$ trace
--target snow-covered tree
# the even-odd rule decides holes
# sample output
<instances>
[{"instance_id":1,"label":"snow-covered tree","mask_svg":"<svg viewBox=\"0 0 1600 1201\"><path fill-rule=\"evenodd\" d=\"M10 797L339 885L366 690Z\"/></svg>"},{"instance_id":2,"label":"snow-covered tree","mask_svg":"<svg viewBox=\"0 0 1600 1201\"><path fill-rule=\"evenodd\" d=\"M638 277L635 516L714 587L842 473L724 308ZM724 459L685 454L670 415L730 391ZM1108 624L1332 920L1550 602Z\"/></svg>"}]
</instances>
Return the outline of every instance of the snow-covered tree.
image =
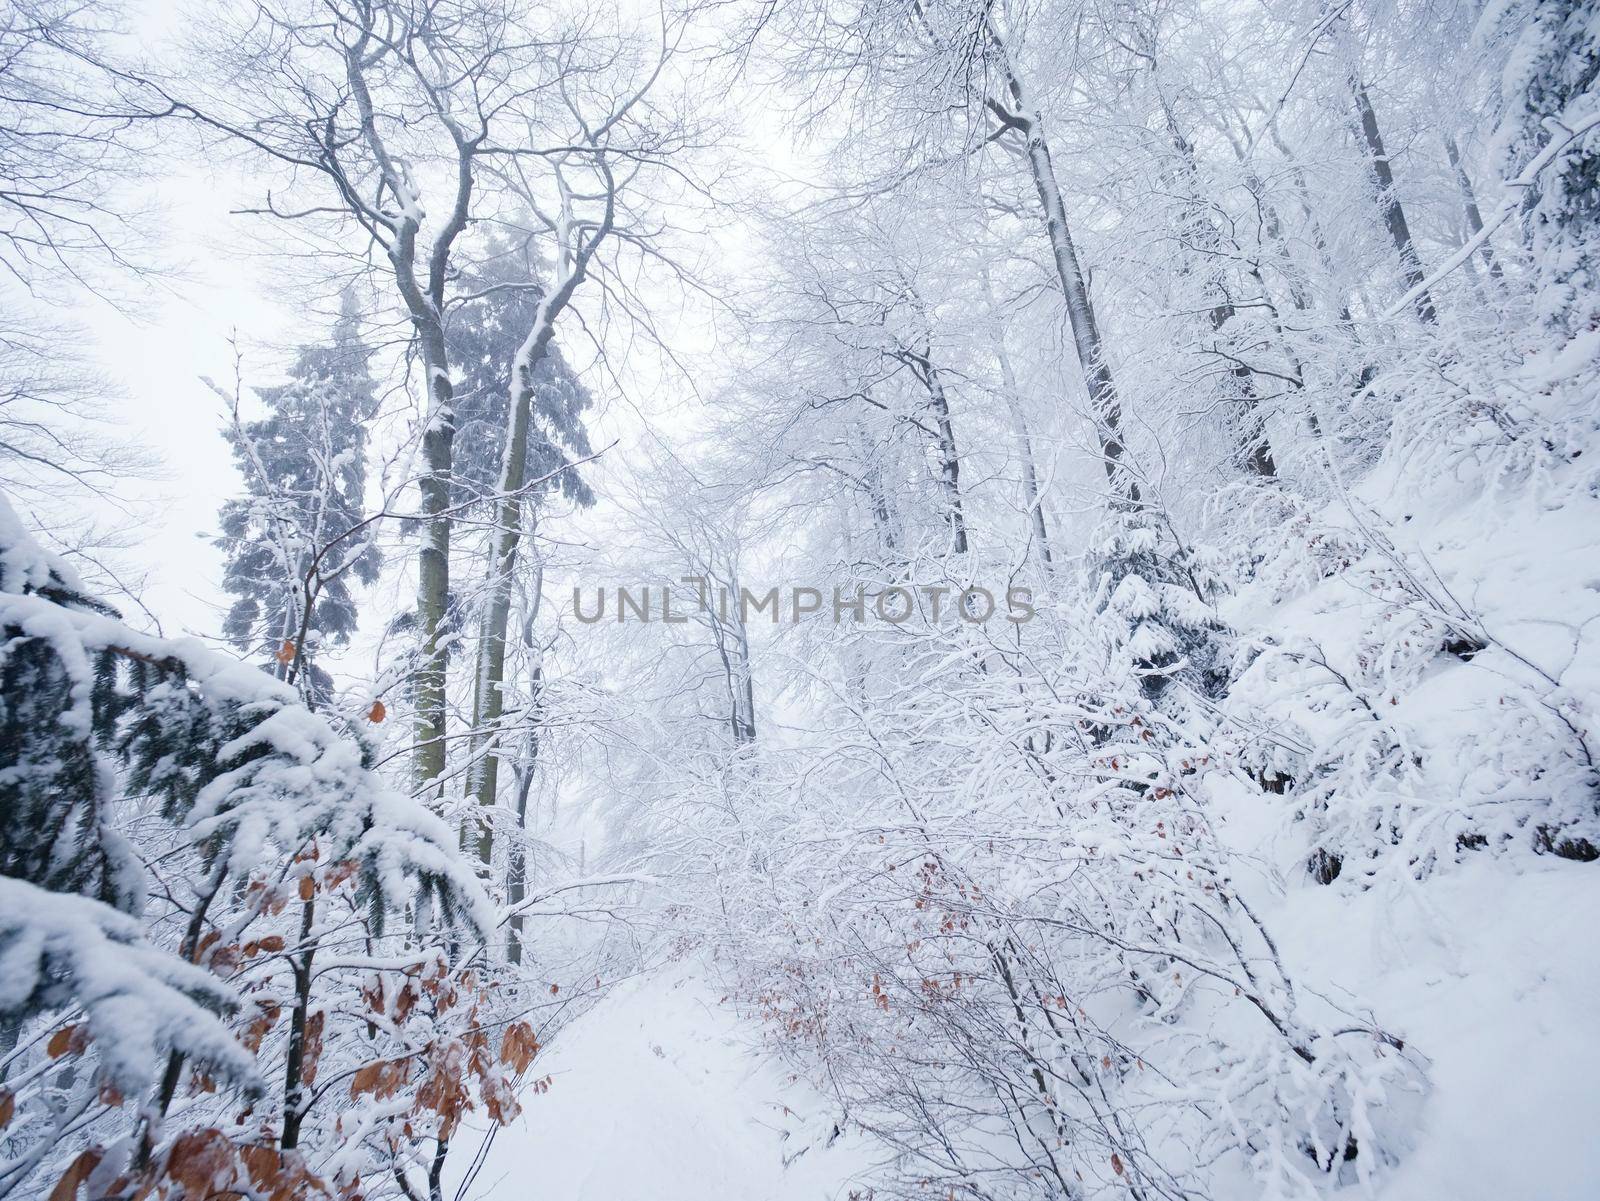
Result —
<instances>
[{"instance_id":1,"label":"snow-covered tree","mask_svg":"<svg viewBox=\"0 0 1600 1201\"><path fill-rule=\"evenodd\" d=\"M48 1166L102 1180L181 1181L194 1171L192 1139L215 1139L211 1178L247 1168L263 1180L312 1180L294 1135L313 1106L308 1069L327 1018L313 1013L312 958L327 930L315 898L344 884L345 934L353 919L370 940L384 938L387 919L432 911L468 936L486 934L493 918L446 825L378 780L358 732L340 731L308 710L287 685L195 644L141 635L87 595L67 566L38 549L7 504L0 508L0 622L4 629L4 724L8 753L0 797L0 859L6 902L0 944L8 1108L17 1109L0 1166L0 1195L22 1188ZM251 1161L242 1125L223 1131L206 1097L217 1089L209 1072L260 1099L280 1098L271 1163ZM261 1054L248 963L265 953L296 981L273 1006L293 1019L278 1059ZM280 933L243 934L272 920L296 896L300 912ZM118 1124L118 1111L131 1100L139 1120ZM185 1064L200 1074L185 1087Z\"/></svg>"},{"instance_id":2,"label":"snow-covered tree","mask_svg":"<svg viewBox=\"0 0 1600 1201\"><path fill-rule=\"evenodd\" d=\"M1575 0L1533 3L1512 1L1482 5L1477 35L1489 48L1499 72L1494 135L1498 163L1507 179L1518 177L1551 141L1563 145L1557 157L1524 191L1519 201L1526 240L1543 287L1539 302L1540 315L1574 335L1590 327L1600 315L1600 123L1600 24L1591 5Z\"/></svg>"},{"instance_id":3,"label":"snow-covered tree","mask_svg":"<svg viewBox=\"0 0 1600 1201\"><path fill-rule=\"evenodd\" d=\"M544 293L539 266L522 261L532 250L493 243L458 283L460 297L450 310L446 337L458 376L453 397L456 414L456 475L461 496L494 494L502 471L512 404L511 372L520 343L534 320ZM583 507L595 500L581 469L561 470L592 452L583 420L593 398L554 345L532 369L532 399L523 473L528 480L549 478L549 491Z\"/></svg>"},{"instance_id":4,"label":"snow-covered tree","mask_svg":"<svg viewBox=\"0 0 1600 1201\"><path fill-rule=\"evenodd\" d=\"M347 291L329 344L301 348L284 383L255 390L267 414L246 421L236 412L229 433L236 465L245 481L247 496L225 502L220 512L220 546L225 554L223 588L235 597L223 625L224 634L243 652L261 655L281 679L297 661L312 695L325 699L333 686L330 674L316 661L319 650L347 643L358 623L353 587L376 579L381 563L365 501L368 424L375 413L375 388L353 294Z\"/></svg>"}]
</instances>

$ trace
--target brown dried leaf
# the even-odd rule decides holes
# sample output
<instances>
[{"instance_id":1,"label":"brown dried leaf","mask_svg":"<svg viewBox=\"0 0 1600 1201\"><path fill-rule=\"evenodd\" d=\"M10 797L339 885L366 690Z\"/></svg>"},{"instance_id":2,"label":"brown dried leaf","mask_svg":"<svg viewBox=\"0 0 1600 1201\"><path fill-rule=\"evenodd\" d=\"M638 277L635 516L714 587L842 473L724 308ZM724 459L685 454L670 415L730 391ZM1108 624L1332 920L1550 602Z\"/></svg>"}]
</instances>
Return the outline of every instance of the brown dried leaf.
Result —
<instances>
[{"instance_id":1,"label":"brown dried leaf","mask_svg":"<svg viewBox=\"0 0 1600 1201\"><path fill-rule=\"evenodd\" d=\"M221 1130L214 1128L187 1131L174 1140L165 1162L165 1174L182 1188L185 1196L210 1197L213 1193L230 1188L235 1174L235 1149Z\"/></svg>"},{"instance_id":2,"label":"brown dried leaf","mask_svg":"<svg viewBox=\"0 0 1600 1201\"><path fill-rule=\"evenodd\" d=\"M81 1054L88 1041L87 1031L80 1024L70 1024L55 1031L47 1042L46 1049L49 1058L57 1059L68 1053Z\"/></svg>"},{"instance_id":3,"label":"brown dried leaf","mask_svg":"<svg viewBox=\"0 0 1600 1201\"><path fill-rule=\"evenodd\" d=\"M502 1039L501 1061L519 1075L527 1069L541 1048L532 1026L526 1022L519 1021L507 1026Z\"/></svg>"},{"instance_id":4,"label":"brown dried leaf","mask_svg":"<svg viewBox=\"0 0 1600 1201\"><path fill-rule=\"evenodd\" d=\"M74 1201L80 1187L99 1164L104 1154L98 1149L91 1148L84 1151L74 1160L49 1194L48 1201Z\"/></svg>"}]
</instances>

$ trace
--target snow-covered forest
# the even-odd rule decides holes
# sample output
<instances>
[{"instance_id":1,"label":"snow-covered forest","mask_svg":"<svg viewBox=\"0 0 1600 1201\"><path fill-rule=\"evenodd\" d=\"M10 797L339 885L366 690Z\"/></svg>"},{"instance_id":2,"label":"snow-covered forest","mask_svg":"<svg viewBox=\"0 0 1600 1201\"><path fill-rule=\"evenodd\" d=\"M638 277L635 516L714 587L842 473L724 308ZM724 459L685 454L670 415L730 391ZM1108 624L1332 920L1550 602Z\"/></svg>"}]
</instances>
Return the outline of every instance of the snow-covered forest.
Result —
<instances>
[{"instance_id":1,"label":"snow-covered forest","mask_svg":"<svg viewBox=\"0 0 1600 1201\"><path fill-rule=\"evenodd\" d=\"M1600 6L1571 0L0 0L0 1201L1230 1201L1327 1198L1583 1201L1600 1190Z\"/></svg>"}]
</instances>

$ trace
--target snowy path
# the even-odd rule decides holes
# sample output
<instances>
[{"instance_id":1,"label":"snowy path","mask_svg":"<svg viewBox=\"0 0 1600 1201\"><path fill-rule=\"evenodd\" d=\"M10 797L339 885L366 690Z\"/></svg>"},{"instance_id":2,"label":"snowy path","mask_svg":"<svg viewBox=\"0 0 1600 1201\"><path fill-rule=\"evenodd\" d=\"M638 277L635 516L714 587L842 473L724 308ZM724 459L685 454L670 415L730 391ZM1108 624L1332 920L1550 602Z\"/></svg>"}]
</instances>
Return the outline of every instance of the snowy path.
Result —
<instances>
[{"instance_id":1,"label":"snowy path","mask_svg":"<svg viewBox=\"0 0 1600 1201\"><path fill-rule=\"evenodd\" d=\"M833 1120L827 1102L804 1084L791 1083L787 1072L759 1049L757 1029L741 1018L691 963L674 965L626 982L563 1032L542 1064L554 1079L549 1093L525 1096L523 1117L498 1133L483 1169L466 1195L469 1201L826 1201L849 1196L848 1180L868 1163L862 1142L843 1137L826 1146Z\"/></svg>"}]
</instances>

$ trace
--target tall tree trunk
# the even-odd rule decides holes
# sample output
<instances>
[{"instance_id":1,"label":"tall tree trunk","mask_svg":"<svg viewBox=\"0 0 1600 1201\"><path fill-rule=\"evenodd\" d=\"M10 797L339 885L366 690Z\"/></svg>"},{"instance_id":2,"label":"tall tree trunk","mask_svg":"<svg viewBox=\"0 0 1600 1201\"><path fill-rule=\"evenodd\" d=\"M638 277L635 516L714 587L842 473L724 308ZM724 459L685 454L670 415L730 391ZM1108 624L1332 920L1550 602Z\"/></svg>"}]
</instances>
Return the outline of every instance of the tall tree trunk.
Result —
<instances>
[{"instance_id":1,"label":"tall tree trunk","mask_svg":"<svg viewBox=\"0 0 1600 1201\"><path fill-rule=\"evenodd\" d=\"M998 53L1010 106L990 97L988 106L1003 123L1023 136L1026 157L1041 206L1054 265L1068 313L1078 360L1084 374L1106 474L1115 498L1135 503L1140 499L1138 486L1122 465L1121 408L1094 311L1071 234L1040 111L1031 106L1022 81L1011 60L1008 46L991 22L987 32Z\"/></svg>"},{"instance_id":2,"label":"tall tree trunk","mask_svg":"<svg viewBox=\"0 0 1600 1201\"><path fill-rule=\"evenodd\" d=\"M440 641L440 629L446 619L450 596L451 496L455 418L452 406L453 394L442 327L435 319L420 330L430 405L422 445L424 470L420 483L423 523L418 554L418 622L421 641L421 660L415 673L416 737L415 774L419 788L436 801L440 795L446 762L446 697L447 649Z\"/></svg>"},{"instance_id":3,"label":"tall tree trunk","mask_svg":"<svg viewBox=\"0 0 1600 1201\"><path fill-rule=\"evenodd\" d=\"M1425 281L1425 276L1413 243L1407 220L1395 186L1393 173L1372 104L1365 86L1358 75L1352 74L1350 84L1370 165L1377 187L1378 200L1392 241L1399 257L1408 292L1419 288ZM1424 288L1415 298L1415 305L1420 319L1429 324L1436 324L1437 316L1431 296Z\"/></svg>"},{"instance_id":4,"label":"tall tree trunk","mask_svg":"<svg viewBox=\"0 0 1600 1201\"><path fill-rule=\"evenodd\" d=\"M700 600L700 608L707 614L715 646L723 669L725 686L729 700L729 733L736 748L754 743L756 735L756 719L753 689L753 674L747 629L740 614L741 583L737 571L730 571L728 589L732 602L725 624L723 614L710 603L710 587L715 575L708 571L702 586L706 589Z\"/></svg>"},{"instance_id":5,"label":"tall tree trunk","mask_svg":"<svg viewBox=\"0 0 1600 1201\"><path fill-rule=\"evenodd\" d=\"M1484 228L1480 211L1471 182L1464 169L1456 139L1450 135L1445 140L1448 159L1461 194L1465 219L1470 237L1480 234ZM1491 245L1486 240L1480 249L1491 278L1498 282L1503 278L1503 272Z\"/></svg>"},{"instance_id":6,"label":"tall tree trunk","mask_svg":"<svg viewBox=\"0 0 1600 1201\"><path fill-rule=\"evenodd\" d=\"M417 617L420 637L420 661L414 675L416 718L414 767L419 791L426 799L439 800L446 761L447 650L438 635L447 613L450 595L451 495L455 418L444 322L446 288L455 241L468 225L473 197L475 157L486 131L469 139L452 119L441 117L456 149L453 201L422 262L418 262L421 200L408 168L391 155L378 122L367 80L369 46L383 37L376 30L377 12L365 9L360 38L345 48L345 73L360 121L361 136L381 171L387 191L404 203L402 213L392 221L386 249L397 290L407 309L420 350L428 403L422 445L423 470L419 485L423 530L419 541Z\"/></svg>"},{"instance_id":7,"label":"tall tree trunk","mask_svg":"<svg viewBox=\"0 0 1600 1201\"><path fill-rule=\"evenodd\" d=\"M994 349L1000 369L1006 403L1017 439L1021 463L1024 498L1033 535L1043 565L1048 572L1053 562L1050 539L1039 486L1031 432L1020 404L1020 394L1011 360L1005 346L1003 329L994 332Z\"/></svg>"},{"instance_id":8,"label":"tall tree trunk","mask_svg":"<svg viewBox=\"0 0 1600 1201\"><path fill-rule=\"evenodd\" d=\"M982 264L979 269L989 318L989 339L1000 371L1005 403L1012 422L1021 461L1023 492L1033 536L1043 566L1048 573L1053 561L1050 538L1038 484L1038 475L1031 431L1022 407L1021 392L1006 342L1005 326L987 266Z\"/></svg>"},{"instance_id":9,"label":"tall tree trunk","mask_svg":"<svg viewBox=\"0 0 1600 1201\"><path fill-rule=\"evenodd\" d=\"M526 455L535 399L534 373L552 345L556 318L565 310L585 277L590 259L611 231L614 217L613 193L609 192L605 214L586 242L569 250L565 272L541 300L527 334L513 358L510 371L510 428L503 457L489 586L490 602L484 625L478 687L480 701L479 726L488 728L490 739L497 737L495 727L504 711L503 684L510 609L510 590L521 533L522 492L526 486ZM484 752L472 794L478 806L493 807L498 784L498 754L491 745ZM492 857L492 828L485 822L480 827L477 852L486 870Z\"/></svg>"},{"instance_id":10,"label":"tall tree trunk","mask_svg":"<svg viewBox=\"0 0 1600 1201\"><path fill-rule=\"evenodd\" d=\"M954 553L965 555L970 548L960 484L960 461L947 393L937 366L932 362L930 345L921 355L913 354L914 363L928 394L935 421L936 434L935 449L938 458L940 484L945 500L946 520L950 527Z\"/></svg>"},{"instance_id":11,"label":"tall tree trunk","mask_svg":"<svg viewBox=\"0 0 1600 1201\"><path fill-rule=\"evenodd\" d=\"M517 838L510 848L507 858L507 904L513 912L509 925L508 961L514 965L522 963L524 932L524 915L515 910L526 897L527 877L526 831L529 801L538 766L540 750L539 728L536 720L542 692L542 669L536 665L531 671L530 690L531 694L530 711L525 727L523 748L514 769L515 773ZM531 651L534 645L533 633L534 623L531 616L524 624L524 647Z\"/></svg>"},{"instance_id":12,"label":"tall tree trunk","mask_svg":"<svg viewBox=\"0 0 1600 1201\"><path fill-rule=\"evenodd\" d=\"M756 716L753 686L753 674L747 628L740 620L736 626L734 643L739 673L739 693L743 707L742 723L745 744L754 743L756 736Z\"/></svg>"},{"instance_id":13,"label":"tall tree trunk","mask_svg":"<svg viewBox=\"0 0 1600 1201\"><path fill-rule=\"evenodd\" d=\"M898 553L898 540L889 494L884 482L879 455L875 450L862 425L858 421L853 428L855 440L858 445L862 467L857 482L867 495L880 549L893 558Z\"/></svg>"},{"instance_id":14,"label":"tall tree trunk","mask_svg":"<svg viewBox=\"0 0 1600 1201\"><path fill-rule=\"evenodd\" d=\"M511 424L503 455L491 556L489 565L490 593L479 644L475 702L473 746L474 769L469 780L473 801L482 811L495 806L498 788L501 732L497 729L504 712L504 685L514 570L520 544L524 502L521 492L526 483L526 465L533 396L532 386L519 387L511 411ZM492 858L493 834L487 811L477 820L477 851L480 862L486 870Z\"/></svg>"}]
</instances>

